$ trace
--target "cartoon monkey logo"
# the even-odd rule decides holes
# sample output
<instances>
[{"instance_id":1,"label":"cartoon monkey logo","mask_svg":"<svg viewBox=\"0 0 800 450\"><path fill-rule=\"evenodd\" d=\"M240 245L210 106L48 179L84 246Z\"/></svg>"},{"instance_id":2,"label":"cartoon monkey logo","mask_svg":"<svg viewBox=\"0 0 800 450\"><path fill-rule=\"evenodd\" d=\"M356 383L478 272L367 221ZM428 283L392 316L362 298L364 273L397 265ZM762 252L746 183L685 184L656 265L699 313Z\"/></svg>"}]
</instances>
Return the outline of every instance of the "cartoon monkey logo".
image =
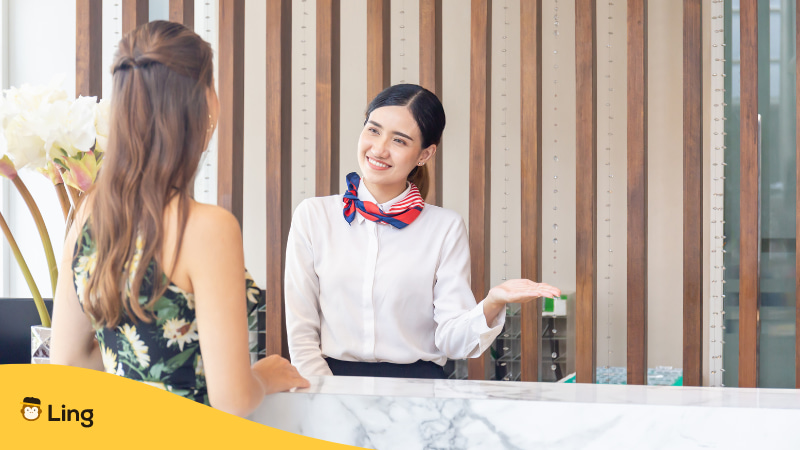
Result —
<instances>
[{"instance_id":1,"label":"cartoon monkey logo","mask_svg":"<svg viewBox=\"0 0 800 450\"><path fill-rule=\"evenodd\" d=\"M21 412L24 418L29 421L34 421L38 419L41 413L41 403L40 399L33 397L25 397L22 403L22 407Z\"/></svg>"}]
</instances>

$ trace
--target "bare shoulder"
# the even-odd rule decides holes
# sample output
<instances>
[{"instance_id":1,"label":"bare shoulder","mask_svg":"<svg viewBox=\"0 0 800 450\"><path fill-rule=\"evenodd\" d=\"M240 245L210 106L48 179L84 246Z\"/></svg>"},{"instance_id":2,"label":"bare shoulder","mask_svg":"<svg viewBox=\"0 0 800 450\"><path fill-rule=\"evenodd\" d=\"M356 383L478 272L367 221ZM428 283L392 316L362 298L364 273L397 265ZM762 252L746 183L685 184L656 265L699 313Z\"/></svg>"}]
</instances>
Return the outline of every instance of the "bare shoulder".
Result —
<instances>
[{"instance_id":1,"label":"bare shoulder","mask_svg":"<svg viewBox=\"0 0 800 450\"><path fill-rule=\"evenodd\" d=\"M192 201L189 217L186 226L184 237L185 243L192 247L194 243L199 246L204 247L215 242L230 242L230 240L241 240L241 231L239 223L235 216L223 208L218 206L205 204Z\"/></svg>"},{"instance_id":2,"label":"bare shoulder","mask_svg":"<svg viewBox=\"0 0 800 450\"><path fill-rule=\"evenodd\" d=\"M244 288L244 254L241 230L237 219L230 213L221 207L193 202L191 203L189 216L184 233L180 259L181 269L188 277L187 287L191 283L191 289L198 297L198 303L210 292L215 292L217 282L225 283L231 280L230 276L241 278L239 287ZM230 284L224 289L230 289Z\"/></svg>"},{"instance_id":3,"label":"bare shoulder","mask_svg":"<svg viewBox=\"0 0 800 450\"><path fill-rule=\"evenodd\" d=\"M203 230L208 229L212 231L223 229L239 229L239 225L237 220L234 215L225 209L219 206L193 202L190 211L189 220L186 227L190 226L199 230Z\"/></svg>"}]
</instances>

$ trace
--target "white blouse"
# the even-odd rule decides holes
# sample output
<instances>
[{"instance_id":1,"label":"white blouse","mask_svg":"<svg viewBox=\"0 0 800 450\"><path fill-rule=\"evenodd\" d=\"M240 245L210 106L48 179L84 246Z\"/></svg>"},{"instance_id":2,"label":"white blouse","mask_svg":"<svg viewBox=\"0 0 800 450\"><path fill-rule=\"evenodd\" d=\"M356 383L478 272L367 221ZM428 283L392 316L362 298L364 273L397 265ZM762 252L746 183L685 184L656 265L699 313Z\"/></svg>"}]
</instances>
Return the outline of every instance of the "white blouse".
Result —
<instances>
[{"instance_id":1,"label":"white blouse","mask_svg":"<svg viewBox=\"0 0 800 450\"><path fill-rule=\"evenodd\" d=\"M357 212L351 225L344 220L342 195L305 199L295 211L288 238L285 273L286 320L291 361L303 376L332 375L324 356L346 361L410 363L425 359L443 366L448 358L460 359L478 356L487 349L500 332L505 321L505 314L498 314L491 327L487 326L482 303L477 304L470 288L470 258L467 234L462 218L455 212L427 204L416 220L402 230L366 220ZM358 190L359 200L376 202L362 182ZM406 195L410 187L400 196L379 206L384 212Z\"/></svg>"}]
</instances>

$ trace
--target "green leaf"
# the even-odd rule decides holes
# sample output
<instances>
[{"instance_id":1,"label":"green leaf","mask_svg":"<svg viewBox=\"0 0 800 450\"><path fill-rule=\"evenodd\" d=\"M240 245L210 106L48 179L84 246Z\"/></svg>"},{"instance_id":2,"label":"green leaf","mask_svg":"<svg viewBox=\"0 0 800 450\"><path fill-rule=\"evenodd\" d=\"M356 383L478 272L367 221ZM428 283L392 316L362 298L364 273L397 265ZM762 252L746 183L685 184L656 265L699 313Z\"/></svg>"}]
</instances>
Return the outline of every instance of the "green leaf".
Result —
<instances>
[{"instance_id":1,"label":"green leaf","mask_svg":"<svg viewBox=\"0 0 800 450\"><path fill-rule=\"evenodd\" d=\"M165 368L163 361L151 366L149 373L149 375L155 379L160 381L162 372Z\"/></svg>"},{"instance_id":2,"label":"green leaf","mask_svg":"<svg viewBox=\"0 0 800 450\"><path fill-rule=\"evenodd\" d=\"M169 319L174 318L178 316L180 311L179 307L176 305L171 305L170 307L160 310L157 314L158 319L158 323L161 324Z\"/></svg>"},{"instance_id":3,"label":"green leaf","mask_svg":"<svg viewBox=\"0 0 800 450\"><path fill-rule=\"evenodd\" d=\"M194 355L196 349L193 345L191 348L187 349L175 356L169 359L166 364L166 369L170 372L174 371L185 363L188 359Z\"/></svg>"},{"instance_id":4,"label":"green leaf","mask_svg":"<svg viewBox=\"0 0 800 450\"><path fill-rule=\"evenodd\" d=\"M69 170L68 166L59 158L55 158L54 157L53 162L62 168L66 170Z\"/></svg>"},{"instance_id":5,"label":"green leaf","mask_svg":"<svg viewBox=\"0 0 800 450\"><path fill-rule=\"evenodd\" d=\"M157 312L160 310L168 308L172 303L169 299L162 297L161 297L152 305L153 311Z\"/></svg>"},{"instance_id":6,"label":"green leaf","mask_svg":"<svg viewBox=\"0 0 800 450\"><path fill-rule=\"evenodd\" d=\"M170 319L178 316L180 312L180 308L170 300L162 297L154 303L153 307L153 311L157 317L159 326Z\"/></svg>"}]
</instances>

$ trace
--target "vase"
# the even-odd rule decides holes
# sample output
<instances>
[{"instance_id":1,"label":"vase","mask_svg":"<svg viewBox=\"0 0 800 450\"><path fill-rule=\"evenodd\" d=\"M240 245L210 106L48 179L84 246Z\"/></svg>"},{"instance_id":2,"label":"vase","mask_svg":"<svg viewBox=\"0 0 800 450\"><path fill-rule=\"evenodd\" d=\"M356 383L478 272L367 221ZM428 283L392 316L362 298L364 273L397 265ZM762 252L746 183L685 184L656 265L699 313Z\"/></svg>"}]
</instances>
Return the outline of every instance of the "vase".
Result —
<instances>
[{"instance_id":1,"label":"vase","mask_svg":"<svg viewBox=\"0 0 800 450\"><path fill-rule=\"evenodd\" d=\"M50 364L50 358L51 328L39 325L31 326L31 364Z\"/></svg>"}]
</instances>

